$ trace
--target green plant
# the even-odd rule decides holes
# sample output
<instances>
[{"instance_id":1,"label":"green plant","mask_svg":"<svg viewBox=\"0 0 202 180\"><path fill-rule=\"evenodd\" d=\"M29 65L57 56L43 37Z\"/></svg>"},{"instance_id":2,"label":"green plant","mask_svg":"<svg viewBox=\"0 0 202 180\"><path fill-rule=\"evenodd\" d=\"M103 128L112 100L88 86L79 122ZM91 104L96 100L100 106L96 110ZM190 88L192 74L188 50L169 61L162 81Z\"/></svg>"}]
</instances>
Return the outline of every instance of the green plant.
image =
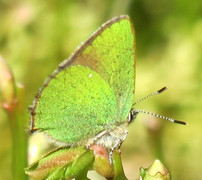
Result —
<instances>
[{"instance_id":1,"label":"green plant","mask_svg":"<svg viewBox=\"0 0 202 180\"><path fill-rule=\"evenodd\" d=\"M27 177L24 172L24 169L27 165L27 136L25 133L24 127L25 123L24 114L24 87L20 84L16 84L12 71L3 58L0 55L0 92L2 97L1 99L1 103L3 108L7 113L9 121L11 135L12 137L12 179L17 180L22 180L27 179Z\"/></svg>"}]
</instances>

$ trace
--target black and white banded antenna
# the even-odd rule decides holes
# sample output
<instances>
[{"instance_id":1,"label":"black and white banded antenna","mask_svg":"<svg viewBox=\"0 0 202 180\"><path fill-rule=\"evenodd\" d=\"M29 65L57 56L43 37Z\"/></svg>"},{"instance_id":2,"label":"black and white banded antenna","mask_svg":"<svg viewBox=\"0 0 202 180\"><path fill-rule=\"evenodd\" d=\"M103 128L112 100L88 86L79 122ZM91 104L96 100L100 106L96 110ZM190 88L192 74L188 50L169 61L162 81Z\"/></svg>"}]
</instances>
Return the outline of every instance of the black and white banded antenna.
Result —
<instances>
[{"instance_id":1,"label":"black and white banded antenna","mask_svg":"<svg viewBox=\"0 0 202 180\"><path fill-rule=\"evenodd\" d=\"M164 87L159 90L153 93L152 93L145 97L135 102L132 106L133 106L143 101L152 97L160 94L166 90L167 90L167 87Z\"/></svg>"},{"instance_id":2,"label":"black and white banded antenna","mask_svg":"<svg viewBox=\"0 0 202 180\"><path fill-rule=\"evenodd\" d=\"M130 113L129 120L129 122L133 121L134 117L139 113L149 114L150 115L154 116L158 118L164 119L170 121L174 123L185 125L186 125L186 122L173 119L174 118L170 118L154 113L143 110L132 109ZM133 104L133 106L143 101L152 97L160 94L166 90L167 88L168 87L164 87L159 90L137 101Z\"/></svg>"}]
</instances>

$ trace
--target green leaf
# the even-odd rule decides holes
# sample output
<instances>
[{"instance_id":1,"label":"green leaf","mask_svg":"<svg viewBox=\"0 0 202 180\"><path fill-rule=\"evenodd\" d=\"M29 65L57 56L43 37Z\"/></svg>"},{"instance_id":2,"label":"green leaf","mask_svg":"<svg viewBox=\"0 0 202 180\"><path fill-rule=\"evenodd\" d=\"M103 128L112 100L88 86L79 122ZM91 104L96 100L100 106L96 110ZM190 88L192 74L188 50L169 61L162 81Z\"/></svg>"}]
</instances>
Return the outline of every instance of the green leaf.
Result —
<instances>
[{"instance_id":1,"label":"green leaf","mask_svg":"<svg viewBox=\"0 0 202 180\"><path fill-rule=\"evenodd\" d=\"M127 180L127 179L124 173L120 154L118 151L119 150L115 150L113 153L113 158L114 172L114 176L113 180Z\"/></svg>"},{"instance_id":2,"label":"green leaf","mask_svg":"<svg viewBox=\"0 0 202 180\"><path fill-rule=\"evenodd\" d=\"M47 179L69 179L76 178L77 180L82 179L87 179L87 172L91 167L92 169L92 164L94 160L94 156L93 151L90 151L80 147L78 148L60 148L53 151L48 154L40 159L39 161L29 166L25 171L30 177L36 180Z\"/></svg>"}]
</instances>

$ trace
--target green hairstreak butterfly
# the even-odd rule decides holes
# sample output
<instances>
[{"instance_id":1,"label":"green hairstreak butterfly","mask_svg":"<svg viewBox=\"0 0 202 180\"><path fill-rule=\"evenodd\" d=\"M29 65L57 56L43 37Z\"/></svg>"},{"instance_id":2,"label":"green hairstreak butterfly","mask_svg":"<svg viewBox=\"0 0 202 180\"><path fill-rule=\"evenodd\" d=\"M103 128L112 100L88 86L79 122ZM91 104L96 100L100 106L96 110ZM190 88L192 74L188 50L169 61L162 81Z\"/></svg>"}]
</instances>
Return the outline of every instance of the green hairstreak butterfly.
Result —
<instances>
[{"instance_id":1,"label":"green hairstreak butterfly","mask_svg":"<svg viewBox=\"0 0 202 180\"><path fill-rule=\"evenodd\" d=\"M78 145L88 145L95 144L103 146L111 150L115 148L120 147L127 135L127 131L126 127L138 112L132 109L134 99L135 77L135 35L133 26L128 16L120 16L112 19L105 23L96 31L66 60L59 65L58 69L54 71L52 75L46 79L45 83L39 91L34 100L31 110L31 117L30 132L40 131L49 135L52 139L65 145L75 146Z\"/></svg>"}]
</instances>

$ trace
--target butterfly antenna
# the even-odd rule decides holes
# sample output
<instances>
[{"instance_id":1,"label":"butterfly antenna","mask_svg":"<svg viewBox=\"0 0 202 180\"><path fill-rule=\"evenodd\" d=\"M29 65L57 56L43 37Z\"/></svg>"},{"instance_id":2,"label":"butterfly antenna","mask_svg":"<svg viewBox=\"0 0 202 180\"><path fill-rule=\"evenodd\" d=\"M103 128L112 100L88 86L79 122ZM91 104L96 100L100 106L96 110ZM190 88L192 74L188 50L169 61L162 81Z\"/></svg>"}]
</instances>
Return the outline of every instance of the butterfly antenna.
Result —
<instances>
[{"instance_id":1,"label":"butterfly antenna","mask_svg":"<svg viewBox=\"0 0 202 180\"><path fill-rule=\"evenodd\" d=\"M168 87L164 87L159 90L153 93L152 93L145 97L137 101L133 104L133 106L143 101L152 97L160 94L166 90L167 88Z\"/></svg>"},{"instance_id":2,"label":"butterfly antenna","mask_svg":"<svg viewBox=\"0 0 202 180\"><path fill-rule=\"evenodd\" d=\"M170 118L157 114L143 110L133 110L133 114L142 113L151 115L156 117L159 118L171 121L171 122L179 124L186 125L186 122L181 121Z\"/></svg>"}]
</instances>

